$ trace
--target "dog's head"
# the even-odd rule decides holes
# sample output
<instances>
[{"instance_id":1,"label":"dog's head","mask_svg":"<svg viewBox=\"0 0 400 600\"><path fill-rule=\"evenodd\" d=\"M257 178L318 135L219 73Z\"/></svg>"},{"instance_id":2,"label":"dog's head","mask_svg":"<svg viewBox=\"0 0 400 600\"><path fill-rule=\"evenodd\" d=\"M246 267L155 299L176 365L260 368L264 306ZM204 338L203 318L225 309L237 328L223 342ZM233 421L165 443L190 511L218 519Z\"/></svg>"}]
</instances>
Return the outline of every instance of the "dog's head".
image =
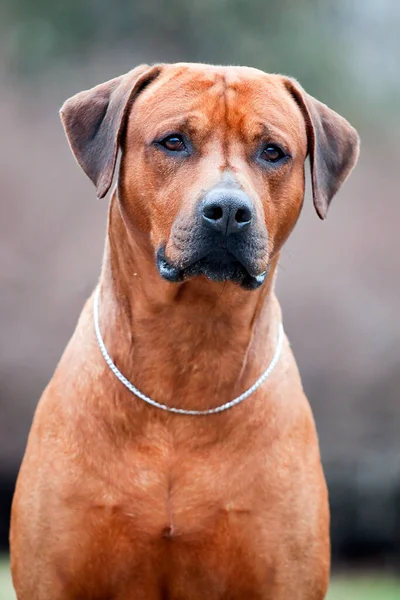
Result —
<instances>
[{"instance_id":1,"label":"dog's head","mask_svg":"<svg viewBox=\"0 0 400 600\"><path fill-rule=\"evenodd\" d=\"M133 232L140 230L150 236L158 271L165 280L178 281L200 274L219 281L231 280L248 289L258 288L265 279L271 259L277 254L293 228L301 210L304 193L304 160L310 156L314 205L320 218L325 218L330 201L349 174L357 159L359 143L358 135L345 119L309 95L292 79L242 67L216 67L192 64L141 66L126 74L73 97L62 106L61 116L73 152L78 162L96 186L99 197L103 197L111 187L119 147L122 153L118 182L118 196L127 227Z\"/></svg>"}]
</instances>

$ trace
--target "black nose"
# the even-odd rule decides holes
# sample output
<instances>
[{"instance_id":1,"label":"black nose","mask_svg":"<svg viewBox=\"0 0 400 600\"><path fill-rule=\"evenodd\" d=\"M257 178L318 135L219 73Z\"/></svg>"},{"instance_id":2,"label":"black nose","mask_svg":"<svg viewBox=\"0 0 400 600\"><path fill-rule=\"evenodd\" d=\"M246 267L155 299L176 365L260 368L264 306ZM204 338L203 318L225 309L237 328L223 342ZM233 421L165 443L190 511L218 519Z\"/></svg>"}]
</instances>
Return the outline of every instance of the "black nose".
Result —
<instances>
[{"instance_id":1,"label":"black nose","mask_svg":"<svg viewBox=\"0 0 400 600\"><path fill-rule=\"evenodd\" d=\"M215 189L207 193L201 206L201 214L203 222L209 227L225 235L238 233L249 227L254 217L254 210L250 200L246 194L240 190L228 189Z\"/></svg>"}]
</instances>

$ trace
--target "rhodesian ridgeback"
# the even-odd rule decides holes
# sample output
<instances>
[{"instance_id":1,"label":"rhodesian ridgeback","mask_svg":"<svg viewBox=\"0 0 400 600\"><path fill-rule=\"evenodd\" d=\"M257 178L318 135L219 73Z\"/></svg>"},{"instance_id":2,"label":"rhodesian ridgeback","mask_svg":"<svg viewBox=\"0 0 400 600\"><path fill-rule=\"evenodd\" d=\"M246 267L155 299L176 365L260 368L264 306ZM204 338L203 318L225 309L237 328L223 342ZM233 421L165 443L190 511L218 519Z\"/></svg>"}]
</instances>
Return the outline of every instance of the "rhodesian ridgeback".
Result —
<instances>
[{"instance_id":1,"label":"rhodesian ridgeback","mask_svg":"<svg viewBox=\"0 0 400 600\"><path fill-rule=\"evenodd\" d=\"M324 219L330 202L358 159L358 135L345 119L306 93L295 80L249 68L183 64L144 66L70 98L60 111L72 152L103 198L111 188L119 149L121 153L116 186L111 199L104 259L98 286L84 308L75 331L37 408L13 501L11 533L12 573L18 600L322 600L326 595L330 568L329 507L314 421L282 323L281 311L273 289L279 255L301 212L305 187L305 159L309 154L314 205L319 216Z\"/></svg>"}]
</instances>

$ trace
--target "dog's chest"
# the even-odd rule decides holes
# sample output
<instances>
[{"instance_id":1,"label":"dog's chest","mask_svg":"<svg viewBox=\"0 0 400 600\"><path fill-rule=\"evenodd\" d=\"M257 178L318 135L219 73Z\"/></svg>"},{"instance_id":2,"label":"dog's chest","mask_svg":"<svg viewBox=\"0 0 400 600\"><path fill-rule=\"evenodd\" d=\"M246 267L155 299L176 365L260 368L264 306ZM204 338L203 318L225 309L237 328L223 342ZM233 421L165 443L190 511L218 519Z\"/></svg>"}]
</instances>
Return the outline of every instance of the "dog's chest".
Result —
<instances>
[{"instance_id":1,"label":"dog's chest","mask_svg":"<svg viewBox=\"0 0 400 600\"><path fill-rule=\"evenodd\" d=\"M122 582L117 585L118 593L128 598L128 591L148 587L149 592L156 581L159 588L165 590L163 598L202 598L217 599L225 597L229 590L241 590L238 598L258 598L258 592L270 578L274 578L274 566L267 550L269 543L261 529L257 503L253 503L251 495L241 490L234 490L220 479L218 483L203 485L193 472L193 478L189 478L185 485L177 483L164 488L157 479L149 476L140 478L140 487L132 491L132 496L98 510L92 524L93 535L103 542L94 544L98 553L100 546L108 572L107 579ZM122 586L123 580L127 587Z\"/></svg>"},{"instance_id":2,"label":"dog's chest","mask_svg":"<svg viewBox=\"0 0 400 600\"><path fill-rule=\"evenodd\" d=\"M78 503L83 509L73 528L81 550L78 569L91 589L107 589L110 581L114 581L116 597L129 598L128 591L157 584L174 598L197 598L195 590L199 590L198 597L221 598L233 584L232 580L241 573L241 579L250 574L253 582L258 580L259 563L262 567L264 581L267 565L258 526L258 506L251 491L249 478L244 478L239 468L235 474L230 463L218 465L198 460L193 456L182 457L179 469L167 469L161 455L156 462L139 453L133 456L132 468L128 468L126 462L110 464L99 481L86 481L84 497L80 498ZM75 519L78 515L76 505L73 511ZM90 576L94 564L99 566ZM192 584L187 590L188 576ZM210 595L210 590L215 590L215 596Z\"/></svg>"},{"instance_id":3,"label":"dog's chest","mask_svg":"<svg viewBox=\"0 0 400 600\"><path fill-rule=\"evenodd\" d=\"M142 599L137 590L146 590L145 598L173 598L178 600L202 598L261 598L260 591L274 587L277 565L292 563L293 568L308 536L301 533L301 523L313 503L296 500L296 511L287 475L299 462L286 456L284 468L274 469L274 465L282 464L277 455L278 444L268 450L261 436L259 442L254 438L244 451L235 452L228 442L207 452L177 452L173 445L161 441L137 445L118 454L110 452L108 461L96 462L97 470L83 469L84 476L77 491L75 484L71 488L74 493L64 505L65 552L61 552L63 559L73 548L74 580L84 580L93 597L97 589L110 590L109 598ZM239 594L226 596L228 590L237 590ZM157 595L159 589L166 590L164 595ZM285 479L284 496L280 490ZM289 535L291 544L284 543Z\"/></svg>"},{"instance_id":4,"label":"dog's chest","mask_svg":"<svg viewBox=\"0 0 400 600\"><path fill-rule=\"evenodd\" d=\"M122 472L120 467L115 468L113 480L107 489L103 489L100 514L108 515L108 518L124 522L126 532L136 539L142 535L148 539L159 540L181 541L187 538L199 538L224 523L233 527L238 523L242 524L253 517L260 505L260 491L266 483L267 475L254 459L252 469L246 468L246 464L239 464L231 457L217 455L206 458L197 454L181 456L171 461L161 455L149 457L137 452L129 461L130 468Z\"/></svg>"}]
</instances>

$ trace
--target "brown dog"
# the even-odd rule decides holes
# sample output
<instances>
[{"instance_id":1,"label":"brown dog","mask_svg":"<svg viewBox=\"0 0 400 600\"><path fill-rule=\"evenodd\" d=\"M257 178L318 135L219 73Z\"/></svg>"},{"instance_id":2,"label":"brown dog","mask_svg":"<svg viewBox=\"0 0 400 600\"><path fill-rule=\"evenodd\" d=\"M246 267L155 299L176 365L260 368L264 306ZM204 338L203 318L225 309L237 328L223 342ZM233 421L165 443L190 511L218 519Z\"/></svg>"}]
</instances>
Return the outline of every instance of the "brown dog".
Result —
<instances>
[{"instance_id":1,"label":"brown dog","mask_svg":"<svg viewBox=\"0 0 400 600\"><path fill-rule=\"evenodd\" d=\"M125 75L70 98L61 109L62 120L74 155L103 198L111 186L119 147L122 151L117 187L111 201L105 256L99 286L99 324L109 356L129 381L153 399L171 408L203 411L224 404L251 387L276 355L282 313L273 291L279 252L298 219L304 197L304 159L310 155L314 203L319 216L324 219L330 201L350 172L358 156L358 134L343 118L304 92L294 80L248 68L179 64L138 67ZM287 339L274 370L252 395L228 410L203 416L176 414L149 405L122 385L102 356L93 323L94 297L86 303L76 330L38 406L18 482L12 510L11 542L13 579L19 600L252 600L320 600L325 597L329 576L329 510L314 422Z\"/></svg>"}]
</instances>

